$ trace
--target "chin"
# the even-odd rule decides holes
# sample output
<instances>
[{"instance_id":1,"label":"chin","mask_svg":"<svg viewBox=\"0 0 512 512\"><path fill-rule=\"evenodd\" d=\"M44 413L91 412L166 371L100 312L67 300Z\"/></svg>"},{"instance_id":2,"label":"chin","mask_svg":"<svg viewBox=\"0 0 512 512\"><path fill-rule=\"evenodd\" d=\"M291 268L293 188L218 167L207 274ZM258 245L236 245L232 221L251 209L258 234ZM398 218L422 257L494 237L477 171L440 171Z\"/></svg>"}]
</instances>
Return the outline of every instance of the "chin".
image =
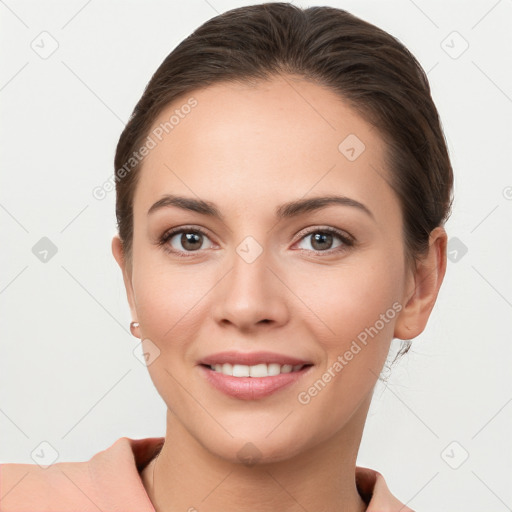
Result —
<instances>
[{"instance_id":1,"label":"chin","mask_svg":"<svg viewBox=\"0 0 512 512\"><path fill-rule=\"evenodd\" d=\"M237 463L247 466L267 464L288 460L307 450L319 442L323 437L321 432L311 433L304 430L304 423L295 425L293 424L283 425L290 420L285 418L283 424L279 424L287 415L282 415L272 421L272 427L267 428L268 422L257 422L250 426L246 422L236 426L232 424L227 429L229 434L219 427L212 436L212 430L205 431L201 430L192 434L196 439L208 452L217 457L232 463Z\"/></svg>"}]
</instances>

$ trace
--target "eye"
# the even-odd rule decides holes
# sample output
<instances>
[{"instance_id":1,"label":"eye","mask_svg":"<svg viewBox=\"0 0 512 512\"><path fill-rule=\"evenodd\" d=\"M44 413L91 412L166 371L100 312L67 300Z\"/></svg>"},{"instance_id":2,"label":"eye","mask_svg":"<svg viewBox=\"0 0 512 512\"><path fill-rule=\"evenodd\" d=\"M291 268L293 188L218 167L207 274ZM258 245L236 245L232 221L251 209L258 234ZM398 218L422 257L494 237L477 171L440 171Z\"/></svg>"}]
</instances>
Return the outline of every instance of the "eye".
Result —
<instances>
[{"instance_id":1,"label":"eye","mask_svg":"<svg viewBox=\"0 0 512 512\"><path fill-rule=\"evenodd\" d=\"M354 241L352 237L334 228L327 227L325 228L317 228L308 232L301 238L301 242L306 240L311 237L308 245L316 252L336 252L345 250L354 245ZM308 247L298 247L301 249L312 250ZM336 238L339 243L335 245Z\"/></svg>"},{"instance_id":2,"label":"eye","mask_svg":"<svg viewBox=\"0 0 512 512\"><path fill-rule=\"evenodd\" d=\"M180 227L181 228L172 229L166 232L160 239L159 243L166 251L180 255L185 255L182 253L191 253L199 251L201 249L207 249L212 247L211 242L204 231L198 228L194 228ZM205 241L209 241L210 245L206 244L206 248L204 245Z\"/></svg>"},{"instance_id":3,"label":"eye","mask_svg":"<svg viewBox=\"0 0 512 512\"><path fill-rule=\"evenodd\" d=\"M203 249L211 249L213 245L206 232L199 228L193 227L179 227L167 231L161 238L158 243L167 252L175 254L181 257L191 256ZM298 247L302 250L312 251L316 253L325 253L340 252L348 249L354 245L355 241L352 236L332 227L319 228L303 233L299 243L303 243L310 237L309 247Z\"/></svg>"}]
</instances>

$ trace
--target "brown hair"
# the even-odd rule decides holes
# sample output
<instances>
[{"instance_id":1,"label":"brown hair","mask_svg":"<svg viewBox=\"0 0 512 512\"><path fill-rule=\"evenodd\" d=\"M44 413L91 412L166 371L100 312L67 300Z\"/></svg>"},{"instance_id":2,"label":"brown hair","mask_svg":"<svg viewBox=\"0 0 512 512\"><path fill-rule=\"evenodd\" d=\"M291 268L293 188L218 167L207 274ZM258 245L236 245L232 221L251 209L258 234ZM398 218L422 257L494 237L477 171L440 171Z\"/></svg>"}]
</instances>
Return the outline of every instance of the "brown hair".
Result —
<instances>
[{"instance_id":1,"label":"brown hair","mask_svg":"<svg viewBox=\"0 0 512 512\"><path fill-rule=\"evenodd\" d=\"M207 21L184 40L166 57L147 85L119 139L115 155L116 183L116 214L119 233L127 261L131 260L133 229L133 198L141 165L137 162L127 173L126 164L136 150L142 146L154 122L163 109L181 96L215 83L224 82L255 83L284 73L296 75L329 88L377 129L387 146L386 166L389 170L390 182L400 201L404 220L404 246L407 260L411 264L428 249L430 231L447 221L452 203L453 174L444 135L425 72L412 54L395 38L381 29L341 9L324 6L303 9L288 3L266 3L232 9Z\"/></svg>"}]
</instances>

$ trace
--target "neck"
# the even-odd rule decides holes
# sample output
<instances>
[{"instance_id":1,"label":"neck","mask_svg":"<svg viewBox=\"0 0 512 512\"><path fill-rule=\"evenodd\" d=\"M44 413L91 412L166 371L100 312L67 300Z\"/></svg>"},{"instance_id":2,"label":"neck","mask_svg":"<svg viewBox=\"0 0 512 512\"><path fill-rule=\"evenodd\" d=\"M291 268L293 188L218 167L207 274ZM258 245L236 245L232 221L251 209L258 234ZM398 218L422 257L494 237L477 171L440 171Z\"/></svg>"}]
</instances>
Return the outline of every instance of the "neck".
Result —
<instances>
[{"instance_id":1,"label":"neck","mask_svg":"<svg viewBox=\"0 0 512 512\"><path fill-rule=\"evenodd\" d=\"M168 411L166 439L161 451L143 471L143 482L156 512L173 512L177 511L200 512L247 512L257 510L263 512L300 512L316 510L328 510L334 512L364 512L367 506L359 495L355 482L356 459L371 397L359 409L344 428L326 441L285 460L263 464L245 465L217 457L197 442L176 418Z\"/></svg>"}]
</instances>

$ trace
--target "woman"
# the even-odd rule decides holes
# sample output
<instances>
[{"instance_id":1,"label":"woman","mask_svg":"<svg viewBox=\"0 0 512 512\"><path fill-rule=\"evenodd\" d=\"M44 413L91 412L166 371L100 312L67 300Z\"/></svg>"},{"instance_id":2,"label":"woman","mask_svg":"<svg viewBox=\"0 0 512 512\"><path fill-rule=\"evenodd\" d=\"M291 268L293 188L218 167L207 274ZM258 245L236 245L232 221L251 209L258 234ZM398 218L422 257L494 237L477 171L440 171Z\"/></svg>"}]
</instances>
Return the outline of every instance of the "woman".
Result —
<instances>
[{"instance_id":1,"label":"woman","mask_svg":"<svg viewBox=\"0 0 512 512\"><path fill-rule=\"evenodd\" d=\"M2 511L29 510L245 511L347 511L412 510L391 494L381 473L355 464L373 390L394 338L406 340L402 354L426 326L446 270L446 233L443 227L450 211L453 177L445 140L425 74L415 58L394 37L344 11L329 7L298 8L290 4L271 3L234 9L206 22L169 54L153 76L120 137L115 158L118 234L112 241L113 254L122 271L132 316L131 333L140 338L149 373L168 410L165 438L131 439L124 437L86 462L58 463L45 469L23 464L2 465Z\"/></svg>"}]
</instances>

